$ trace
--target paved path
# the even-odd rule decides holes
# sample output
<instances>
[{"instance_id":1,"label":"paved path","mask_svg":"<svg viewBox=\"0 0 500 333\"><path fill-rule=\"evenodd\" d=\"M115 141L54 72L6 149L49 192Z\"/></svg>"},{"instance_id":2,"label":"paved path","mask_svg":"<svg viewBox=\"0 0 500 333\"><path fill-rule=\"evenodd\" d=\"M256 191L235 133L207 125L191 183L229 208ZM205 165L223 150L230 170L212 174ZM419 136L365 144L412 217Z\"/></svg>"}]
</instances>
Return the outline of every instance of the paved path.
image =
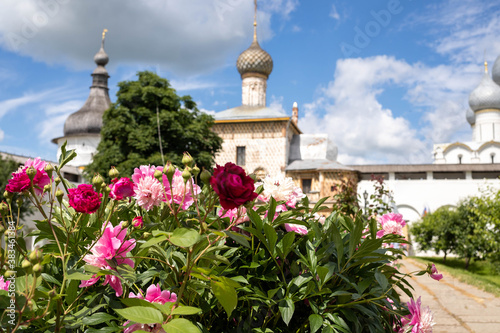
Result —
<instances>
[{"instance_id":1,"label":"paved path","mask_svg":"<svg viewBox=\"0 0 500 333\"><path fill-rule=\"evenodd\" d=\"M439 282L432 279L427 275L415 277L410 280L415 289L414 294L415 298L421 297L423 306L429 306L434 315L434 319L436 323L432 333L500 333L500 299L490 294L468 285L460 282L452 277L448 273L443 273L444 278ZM425 265L411 259L407 258L402 263L401 271L406 273L421 269L425 269Z\"/></svg>"}]
</instances>

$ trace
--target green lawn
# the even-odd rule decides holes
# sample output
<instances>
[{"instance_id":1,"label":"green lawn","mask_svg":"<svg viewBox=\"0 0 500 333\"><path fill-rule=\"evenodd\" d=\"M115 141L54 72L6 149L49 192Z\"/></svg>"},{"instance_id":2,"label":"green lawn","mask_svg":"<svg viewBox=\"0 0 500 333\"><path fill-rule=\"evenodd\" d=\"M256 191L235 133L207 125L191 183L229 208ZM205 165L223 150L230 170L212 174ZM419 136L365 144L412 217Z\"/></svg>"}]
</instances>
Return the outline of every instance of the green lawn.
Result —
<instances>
[{"instance_id":1,"label":"green lawn","mask_svg":"<svg viewBox=\"0 0 500 333\"><path fill-rule=\"evenodd\" d=\"M464 269L464 259L452 258L447 258L446 263L443 263L443 258L437 257L412 257L413 259L426 264L429 262L433 262L439 271L445 271L459 280L463 282L477 287L493 294L498 297L500 297L500 275L489 261L471 261L468 271Z\"/></svg>"}]
</instances>

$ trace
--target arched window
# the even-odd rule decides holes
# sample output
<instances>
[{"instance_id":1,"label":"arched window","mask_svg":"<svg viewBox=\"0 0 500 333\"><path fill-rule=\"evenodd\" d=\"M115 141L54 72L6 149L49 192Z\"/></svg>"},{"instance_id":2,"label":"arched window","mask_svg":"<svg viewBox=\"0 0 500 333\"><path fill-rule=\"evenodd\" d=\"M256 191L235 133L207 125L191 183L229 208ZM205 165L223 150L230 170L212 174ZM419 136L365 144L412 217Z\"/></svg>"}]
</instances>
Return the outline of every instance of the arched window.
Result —
<instances>
[{"instance_id":1,"label":"arched window","mask_svg":"<svg viewBox=\"0 0 500 333\"><path fill-rule=\"evenodd\" d=\"M495 157L495 153L491 153L490 155L491 159L491 162L492 164L495 163L494 159Z\"/></svg>"},{"instance_id":2,"label":"arched window","mask_svg":"<svg viewBox=\"0 0 500 333\"><path fill-rule=\"evenodd\" d=\"M462 159L463 155L461 154L459 154L458 157L458 163L461 164L462 164Z\"/></svg>"}]
</instances>

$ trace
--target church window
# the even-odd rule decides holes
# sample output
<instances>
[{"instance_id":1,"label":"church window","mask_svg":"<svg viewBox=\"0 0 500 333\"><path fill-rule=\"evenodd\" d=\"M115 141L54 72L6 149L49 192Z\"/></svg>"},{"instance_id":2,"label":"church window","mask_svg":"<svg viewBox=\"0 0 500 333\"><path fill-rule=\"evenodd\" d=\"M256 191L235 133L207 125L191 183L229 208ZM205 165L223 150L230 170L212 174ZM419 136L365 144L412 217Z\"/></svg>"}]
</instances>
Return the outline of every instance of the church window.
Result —
<instances>
[{"instance_id":1,"label":"church window","mask_svg":"<svg viewBox=\"0 0 500 333\"><path fill-rule=\"evenodd\" d=\"M459 154L458 157L458 163L461 164L462 164L462 159L463 155Z\"/></svg>"},{"instance_id":2,"label":"church window","mask_svg":"<svg viewBox=\"0 0 500 333\"><path fill-rule=\"evenodd\" d=\"M491 159L491 162L492 164L495 163L494 159L495 157L495 153L491 153L490 155Z\"/></svg>"},{"instance_id":3,"label":"church window","mask_svg":"<svg viewBox=\"0 0 500 333\"><path fill-rule=\"evenodd\" d=\"M240 146L238 147L237 148L237 154L236 158L237 162L237 165L243 166L245 165L246 155L246 147L244 146Z\"/></svg>"},{"instance_id":4,"label":"church window","mask_svg":"<svg viewBox=\"0 0 500 333\"><path fill-rule=\"evenodd\" d=\"M312 181L311 179L302 179L302 189L303 193L309 193L311 191L311 187Z\"/></svg>"}]
</instances>

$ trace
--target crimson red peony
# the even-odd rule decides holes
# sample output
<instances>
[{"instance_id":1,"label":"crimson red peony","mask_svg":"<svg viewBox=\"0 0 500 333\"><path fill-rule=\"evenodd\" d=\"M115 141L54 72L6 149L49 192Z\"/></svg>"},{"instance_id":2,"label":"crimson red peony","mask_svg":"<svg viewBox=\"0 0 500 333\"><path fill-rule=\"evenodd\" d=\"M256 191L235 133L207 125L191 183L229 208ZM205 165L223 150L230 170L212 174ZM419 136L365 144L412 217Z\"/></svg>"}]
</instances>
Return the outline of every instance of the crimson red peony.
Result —
<instances>
[{"instance_id":1,"label":"crimson red peony","mask_svg":"<svg viewBox=\"0 0 500 333\"><path fill-rule=\"evenodd\" d=\"M90 184L81 184L76 188L69 189L68 197L70 206L74 208L78 212L91 214L95 212L100 207L102 195L98 193L94 190Z\"/></svg>"},{"instance_id":2,"label":"crimson red peony","mask_svg":"<svg viewBox=\"0 0 500 333\"><path fill-rule=\"evenodd\" d=\"M254 200L258 195L254 192L255 188L253 179L247 175L243 169L233 163L228 162L223 166L216 165L213 175L210 179L210 183L215 192L218 194L222 207L227 210L236 208L246 203L246 202Z\"/></svg>"},{"instance_id":3,"label":"crimson red peony","mask_svg":"<svg viewBox=\"0 0 500 333\"><path fill-rule=\"evenodd\" d=\"M122 200L126 198L128 198L134 195L135 194L134 189L134 184L130 179L126 177L123 177L118 180L117 178L116 178L112 180L112 184L109 185L111 192L110 190L109 196L113 199L118 200Z\"/></svg>"}]
</instances>

